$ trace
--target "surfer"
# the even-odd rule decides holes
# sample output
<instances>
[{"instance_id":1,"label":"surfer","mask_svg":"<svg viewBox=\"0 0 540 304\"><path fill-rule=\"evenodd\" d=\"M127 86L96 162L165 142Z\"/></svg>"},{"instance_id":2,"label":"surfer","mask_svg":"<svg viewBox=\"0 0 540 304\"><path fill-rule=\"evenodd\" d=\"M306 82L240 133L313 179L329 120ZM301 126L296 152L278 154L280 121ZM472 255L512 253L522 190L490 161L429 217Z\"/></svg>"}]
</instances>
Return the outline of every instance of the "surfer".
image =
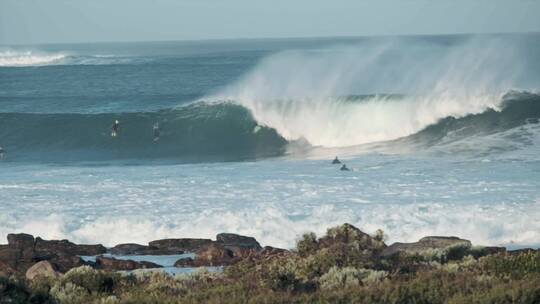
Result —
<instances>
[{"instance_id":1,"label":"surfer","mask_svg":"<svg viewBox=\"0 0 540 304\"><path fill-rule=\"evenodd\" d=\"M350 171L350 170L344 163L340 169L342 171Z\"/></svg>"},{"instance_id":2,"label":"surfer","mask_svg":"<svg viewBox=\"0 0 540 304\"><path fill-rule=\"evenodd\" d=\"M159 123L157 122L153 125L153 129L154 141L158 141L160 137L160 132Z\"/></svg>"},{"instance_id":3,"label":"surfer","mask_svg":"<svg viewBox=\"0 0 540 304\"><path fill-rule=\"evenodd\" d=\"M117 120L116 119L112 126L111 136L114 137L116 137L119 131L119 121Z\"/></svg>"},{"instance_id":4,"label":"surfer","mask_svg":"<svg viewBox=\"0 0 540 304\"><path fill-rule=\"evenodd\" d=\"M334 160L333 159L332 164L341 164L341 162L338 158L337 155Z\"/></svg>"},{"instance_id":5,"label":"surfer","mask_svg":"<svg viewBox=\"0 0 540 304\"><path fill-rule=\"evenodd\" d=\"M1 161L4 157L5 150L0 146L0 159Z\"/></svg>"}]
</instances>

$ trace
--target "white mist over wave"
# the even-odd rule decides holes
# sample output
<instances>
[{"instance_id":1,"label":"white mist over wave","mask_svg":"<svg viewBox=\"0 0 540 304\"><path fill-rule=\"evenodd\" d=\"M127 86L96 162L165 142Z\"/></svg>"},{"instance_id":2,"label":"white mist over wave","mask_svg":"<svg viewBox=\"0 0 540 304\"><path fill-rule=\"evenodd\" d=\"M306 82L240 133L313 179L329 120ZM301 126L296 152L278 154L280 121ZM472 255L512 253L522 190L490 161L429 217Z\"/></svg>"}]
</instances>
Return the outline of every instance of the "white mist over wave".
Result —
<instances>
[{"instance_id":1,"label":"white mist over wave","mask_svg":"<svg viewBox=\"0 0 540 304\"><path fill-rule=\"evenodd\" d=\"M11 51L0 51L0 67L14 67L35 66L46 65L60 62L68 56L62 53L56 53L52 54L42 53L30 51Z\"/></svg>"},{"instance_id":2,"label":"white mist over wave","mask_svg":"<svg viewBox=\"0 0 540 304\"><path fill-rule=\"evenodd\" d=\"M288 140L305 139L313 145L329 147L342 147L395 139L415 133L445 117L459 117L482 112L489 108L498 109L503 94L516 85L514 80L520 73L525 63L512 48L499 39L480 40L472 39L455 46L445 47L414 41L398 41L391 43L370 43L356 47L336 47L320 51L291 51L275 54L265 59L241 80L217 94L205 99L234 101L250 109L254 117L260 124L274 128ZM394 93L405 94L402 98L377 95L355 101L340 96L371 94L375 93Z\"/></svg>"}]
</instances>

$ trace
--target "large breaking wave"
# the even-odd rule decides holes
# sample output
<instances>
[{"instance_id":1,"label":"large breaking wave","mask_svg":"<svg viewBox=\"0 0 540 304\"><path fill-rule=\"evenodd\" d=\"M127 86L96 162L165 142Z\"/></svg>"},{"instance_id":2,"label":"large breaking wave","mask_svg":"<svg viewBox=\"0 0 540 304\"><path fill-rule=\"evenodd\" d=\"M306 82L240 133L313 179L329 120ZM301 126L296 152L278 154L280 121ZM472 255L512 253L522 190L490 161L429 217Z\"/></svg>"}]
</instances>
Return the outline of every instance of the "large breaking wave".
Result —
<instances>
[{"instance_id":1,"label":"large breaking wave","mask_svg":"<svg viewBox=\"0 0 540 304\"><path fill-rule=\"evenodd\" d=\"M520 51L519 44L512 44L500 39L471 39L452 46L414 41L365 42L356 46L342 46L313 50L290 50L267 56L242 77L228 86L189 105L156 112L83 114L48 114L0 113L0 144L8 151L9 159L68 160L93 160L138 158L155 159L173 158L189 161L240 160L284 155L293 151L287 147L292 142L308 149L318 147L339 149L375 143L387 143L425 148L458 141L464 138L501 132L527 124L537 124L540 117L539 95L534 92L540 79ZM32 62L32 54L0 55L0 63L7 65L41 64L39 59ZM80 63L98 61L117 62L122 58L102 56L56 58L52 54L49 59ZM115 119L121 120L122 130L119 137L111 139L109 127ZM152 125L157 122L162 126L162 136L158 142L152 142ZM524 87L529 90L511 91L514 87Z\"/></svg>"},{"instance_id":2,"label":"large breaking wave","mask_svg":"<svg viewBox=\"0 0 540 304\"><path fill-rule=\"evenodd\" d=\"M153 112L87 114L46 114L0 113L0 136L12 159L67 160L101 160L138 158L153 159L181 159L187 161L220 161L249 159L284 155L287 151L287 144L293 140L278 132L279 128L260 125L248 108L229 102L217 103L201 102L175 109ZM338 136L340 147L383 141L390 144L412 144L430 147L474 136L493 134L529 124L538 124L540 117L540 95L526 92L510 92L498 100L488 101L498 106L489 107L484 111L476 110L467 115L447 115L417 132L395 125L377 125L377 113L382 115L392 110L400 111L401 115L417 115L416 111L408 110L410 98L399 96L352 96L334 99L327 102L332 111L331 115L352 120L348 123L353 130L358 130L357 120L367 121L363 126L369 129L366 134L357 134L346 129L341 130L348 136ZM110 136L110 125L116 118L121 122L120 136L114 138ZM157 122L161 125L161 136L158 142L154 142L152 126ZM303 117L297 113L298 125L302 125ZM378 132L378 127L388 131ZM338 121L334 123L344 126L342 122ZM317 128L324 129L324 125Z\"/></svg>"},{"instance_id":3,"label":"large breaking wave","mask_svg":"<svg viewBox=\"0 0 540 304\"><path fill-rule=\"evenodd\" d=\"M411 135L447 117L458 118L498 108L505 93L517 86L519 77L527 73L527 63L519 54L518 49L499 39L472 39L451 48L404 41L380 42L353 47L336 47L332 49L313 51L288 51L269 56L241 79L211 97L220 100L231 100L248 108L259 123L273 128L288 140L305 139L314 146L335 147L350 146L395 139ZM376 94L359 102L350 102L350 98L335 98L339 96L364 95ZM395 98L395 93L400 93L399 98Z\"/></svg>"}]
</instances>

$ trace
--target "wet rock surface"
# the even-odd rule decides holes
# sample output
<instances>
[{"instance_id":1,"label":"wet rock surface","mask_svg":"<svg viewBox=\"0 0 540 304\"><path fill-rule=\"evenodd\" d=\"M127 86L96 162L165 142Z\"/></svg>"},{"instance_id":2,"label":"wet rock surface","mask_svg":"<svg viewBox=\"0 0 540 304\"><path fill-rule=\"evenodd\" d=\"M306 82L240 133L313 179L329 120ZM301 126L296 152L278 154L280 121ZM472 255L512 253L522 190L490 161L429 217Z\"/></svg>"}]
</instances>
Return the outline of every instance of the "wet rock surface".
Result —
<instances>
[{"instance_id":1,"label":"wet rock surface","mask_svg":"<svg viewBox=\"0 0 540 304\"><path fill-rule=\"evenodd\" d=\"M195 252L202 247L213 243L213 241L209 239L183 238L177 239L164 239L152 241L149 243L149 247L155 248L157 252L161 252L161 254L181 254L185 252Z\"/></svg>"},{"instance_id":2,"label":"wet rock surface","mask_svg":"<svg viewBox=\"0 0 540 304\"><path fill-rule=\"evenodd\" d=\"M125 260L117 259L110 257L97 256L95 266L100 269L106 270L123 271L128 271L138 269L158 268L162 268L162 266L151 262L143 261L139 262L131 260Z\"/></svg>"},{"instance_id":3,"label":"wet rock surface","mask_svg":"<svg viewBox=\"0 0 540 304\"><path fill-rule=\"evenodd\" d=\"M110 248L109 253L116 255L151 255L168 254L158 248L151 246L142 245L133 243L128 243L124 244L120 244Z\"/></svg>"}]
</instances>

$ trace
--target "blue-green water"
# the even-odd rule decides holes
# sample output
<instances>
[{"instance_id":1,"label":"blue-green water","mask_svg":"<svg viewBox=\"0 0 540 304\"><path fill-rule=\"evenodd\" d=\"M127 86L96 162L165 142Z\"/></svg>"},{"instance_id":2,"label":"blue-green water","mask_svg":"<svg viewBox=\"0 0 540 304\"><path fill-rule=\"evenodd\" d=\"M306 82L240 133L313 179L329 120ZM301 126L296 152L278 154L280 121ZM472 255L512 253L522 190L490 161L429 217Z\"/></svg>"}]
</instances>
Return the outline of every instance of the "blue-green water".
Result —
<instances>
[{"instance_id":1,"label":"blue-green water","mask_svg":"<svg viewBox=\"0 0 540 304\"><path fill-rule=\"evenodd\" d=\"M142 242L164 237L209 237L224 231L253 235L267 245L292 246L298 234L309 230L321 232L329 226L348 221L370 232L382 227L393 240L410 241L428 234L455 234L483 244L538 245L540 210L540 94L540 34L516 35L391 37L375 38L248 40L23 46L0 46L0 145L5 152L0 164L0 237L19 230L50 238L68 238L76 241L105 243ZM343 172L328 163L337 154L353 171ZM117 137L111 137L111 124L118 119L120 126ZM153 127L159 125L158 137Z\"/></svg>"}]
</instances>

